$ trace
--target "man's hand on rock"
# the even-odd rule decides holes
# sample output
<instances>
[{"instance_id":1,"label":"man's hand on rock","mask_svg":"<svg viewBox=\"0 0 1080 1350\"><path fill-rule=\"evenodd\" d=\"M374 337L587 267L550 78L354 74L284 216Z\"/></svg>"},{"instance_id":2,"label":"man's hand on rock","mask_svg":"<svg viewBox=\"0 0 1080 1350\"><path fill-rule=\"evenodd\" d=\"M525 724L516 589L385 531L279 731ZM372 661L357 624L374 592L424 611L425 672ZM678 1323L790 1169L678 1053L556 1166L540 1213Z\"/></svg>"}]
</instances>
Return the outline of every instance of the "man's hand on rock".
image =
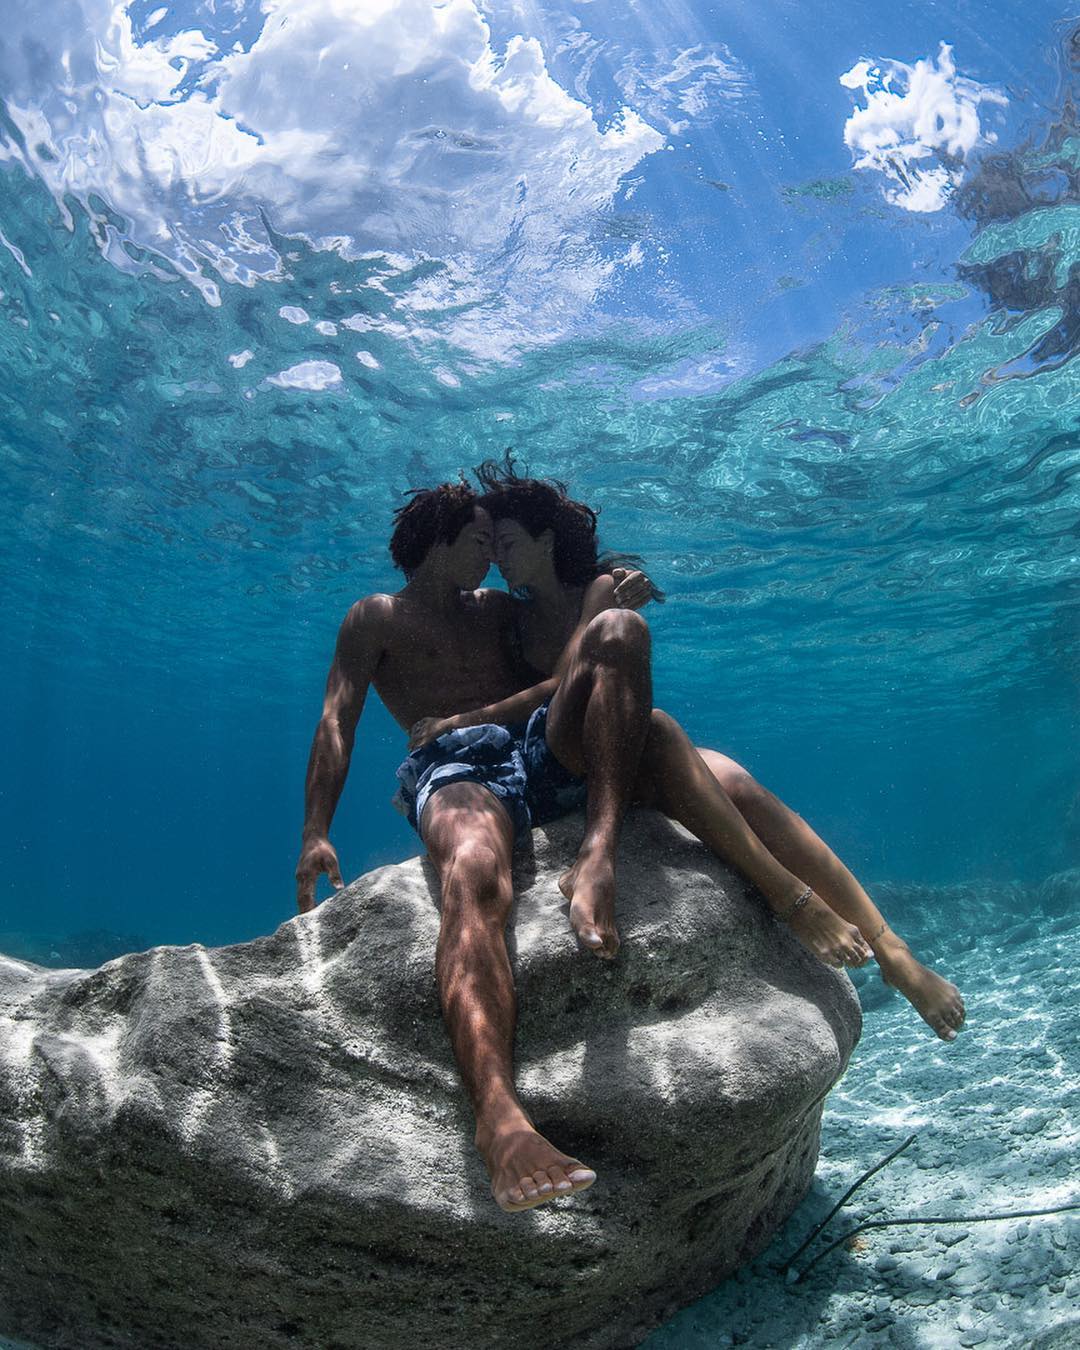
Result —
<instances>
[{"instance_id":1,"label":"man's hand on rock","mask_svg":"<svg viewBox=\"0 0 1080 1350\"><path fill-rule=\"evenodd\" d=\"M298 909L300 913L307 913L314 909L316 902L315 896L318 877L325 872L335 889L341 889L343 885L337 853L326 837L313 837L304 841L296 872Z\"/></svg>"}]
</instances>

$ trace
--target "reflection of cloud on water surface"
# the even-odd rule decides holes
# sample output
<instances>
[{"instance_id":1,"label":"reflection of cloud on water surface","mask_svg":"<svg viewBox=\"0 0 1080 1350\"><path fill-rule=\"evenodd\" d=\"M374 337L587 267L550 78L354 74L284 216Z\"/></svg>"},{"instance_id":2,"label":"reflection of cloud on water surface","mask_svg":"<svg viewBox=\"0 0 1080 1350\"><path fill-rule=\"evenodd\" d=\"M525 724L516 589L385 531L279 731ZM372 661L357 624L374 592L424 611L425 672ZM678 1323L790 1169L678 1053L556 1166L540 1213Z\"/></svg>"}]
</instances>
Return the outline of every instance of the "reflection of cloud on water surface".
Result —
<instances>
[{"instance_id":1,"label":"reflection of cloud on water surface","mask_svg":"<svg viewBox=\"0 0 1080 1350\"><path fill-rule=\"evenodd\" d=\"M98 224L99 247L114 264L133 271L167 260L213 304L220 304L220 284L282 279L288 268L288 244L275 230L351 259L395 250L409 261L445 258L452 271L426 281L440 306L463 300L452 274L464 271L481 302L500 292L511 318L519 304L533 310L532 329L557 328L605 284L614 263L593 245L596 213L610 206L625 174L663 142L659 134L626 107L602 130L587 105L571 96L550 76L538 41L514 36L500 55L492 48L487 23L472 0L402 0L377 8L338 5L331 0L272 0L257 38L245 49L223 52L197 29L140 42L124 6L81 0L44 35L33 10L19 3L9 17L0 64L8 117L0 121L0 160L16 161L46 182L68 221L67 195L84 204ZM537 281L542 273L545 318L537 322ZM32 34L34 61L24 54Z\"/></svg>"},{"instance_id":2,"label":"reflection of cloud on water surface","mask_svg":"<svg viewBox=\"0 0 1080 1350\"><path fill-rule=\"evenodd\" d=\"M863 59L839 78L843 86L862 93L866 105L855 109L845 125L844 139L855 157L854 168L875 171L885 177L884 197L893 204L915 212L939 212L963 178L963 162L977 147L991 143L997 138L982 126L981 104L1006 105L1006 96L957 73L950 45L941 42L938 57L919 60L912 66L893 60L874 62Z\"/></svg>"}]
</instances>

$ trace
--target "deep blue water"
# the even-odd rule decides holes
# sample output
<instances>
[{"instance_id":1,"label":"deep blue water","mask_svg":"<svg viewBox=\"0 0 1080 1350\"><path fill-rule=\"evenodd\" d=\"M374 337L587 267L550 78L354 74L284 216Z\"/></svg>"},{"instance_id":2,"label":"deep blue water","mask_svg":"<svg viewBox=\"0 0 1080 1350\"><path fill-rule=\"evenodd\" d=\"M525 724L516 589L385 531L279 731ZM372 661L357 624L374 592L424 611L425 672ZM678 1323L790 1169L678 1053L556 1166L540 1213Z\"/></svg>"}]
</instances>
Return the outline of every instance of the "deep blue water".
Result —
<instances>
[{"instance_id":1,"label":"deep blue water","mask_svg":"<svg viewBox=\"0 0 1080 1350\"><path fill-rule=\"evenodd\" d=\"M478 149L468 130L492 122L453 63L488 46L497 61L515 33L461 5L468 40L446 34L399 80L365 68L370 99L409 96L343 164L354 112L327 95L309 105L272 78L322 37L357 61L365 33L313 5L286 52L254 5L224 16L132 6L118 74L87 55L98 17L90 4L66 38L85 59L64 73L61 44L4 48L0 183L0 395L4 865L2 930L64 935L94 927L155 941L241 940L289 916L306 752L338 620L357 595L396 585L384 545L401 490L449 476L506 446L601 508L604 542L641 551L671 600L653 613L658 699L704 743L729 751L803 812L865 878L944 883L977 876L1037 879L1078 861L1076 639L1080 169L1075 28L1057 7L961 6L948 32L934 6L910 4L832 35L785 4L768 34L745 13L668 16L651 45L613 5L590 35L570 10L532 16L546 88L574 104L549 144L505 108ZM334 833L348 874L409 854L416 843L388 803L400 737L372 700ZM862 165L843 133L886 87L916 96L920 58L936 80L925 107L977 119L968 145L909 149L919 139L896 110L898 172ZM224 129L240 127L240 97L270 164L228 173L228 154L182 119L200 107ZM279 123L320 135L331 192L307 181L289 144L269 153ZM194 28L251 65L230 105L217 57L192 41ZM855 91L839 81L861 58L907 62ZM920 210L904 197L920 181L941 199ZM425 92L439 69L446 89L434 108ZM937 43L957 43L951 77ZM620 125L631 148L602 143Z\"/></svg>"},{"instance_id":2,"label":"deep blue water","mask_svg":"<svg viewBox=\"0 0 1080 1350\"><path fill-rule=\"evenodd\" d=\"M0 291L3 632L3 931L63 936L91 927L153 940L225 942L263 932L290 914L305 757L337 624L354 597L397 584L384 545L401 490L453 475L506 446L601 509L604 542L641 551L671 600L653 613L658 698L703 743L727 750L803 812L866 880L1039 879L1080 859L1075 761L1080 173L1075 26L1059 7L960 6L948 27L932 4L856 15L842 34L778 3L769 33L746 12L668 15L648 40L617 5L597 12L593 31L571 12L536 12L529 24L456 6L460 29L432 39L422 6L404 6L420 27L377 31L415 66L393 80L364 54L365 25L308 5L289 46L257 8L130 11L131 30L108 29L119 66L90 51L98 13L90 4L51 45L7 42L0 64ZM334 834L349 874L409 854L416 842L388 804L401 739L372 699ZM367 90L375 129L329 87L310 103L275 78L324 39ZM474 86L486 60L513 84L512 29L527 36L535 116L479 104ZM857 118L875 110L900 148L869 165ZM238 170L205 124L258 144ZM281 127L316 138L322 168L313 178ZM865 57L878 73L840 83ZM975 120L945 145L941 126Z\"/></svg>"}]
</instances>

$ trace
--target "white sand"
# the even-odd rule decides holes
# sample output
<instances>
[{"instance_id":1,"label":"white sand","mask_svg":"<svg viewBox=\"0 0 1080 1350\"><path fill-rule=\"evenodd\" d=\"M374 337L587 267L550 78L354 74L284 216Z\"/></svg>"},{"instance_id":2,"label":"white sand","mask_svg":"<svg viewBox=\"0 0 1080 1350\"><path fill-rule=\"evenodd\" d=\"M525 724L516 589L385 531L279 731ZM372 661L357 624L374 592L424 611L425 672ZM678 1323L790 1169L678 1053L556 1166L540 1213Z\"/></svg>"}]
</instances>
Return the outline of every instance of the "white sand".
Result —
<instances>
[{"instance_id":1,"label":"white sand","mask_svg":"<svg viewBox=\"0 0 1080 1350\"><path fill-rule=\"evenodd\" d=\"M883 993L877 975L858 978L866 1010L864 1033L845 1077L827 1101L817 1180L804 1205L765 1254L721 1288L678 1315L644 1343L648 1350L713 1350L717 1347L969 1347L1080 1347L1080 1212L1025 1221L873 1230L824 1258L803 1282L787 1283L776 1270L858 1177L915 1131L919 1139L857 1192L801 1261L864 1219L1002 1212L1080 1202L1080 1022L1077 987L1080 977L1080 917L1071 914L1017 924L1010 930L939 948L938 964L962 989L969 1008L968 1028L952 1046L938 1041L897 995Z\"/></svg>"}]
</instances>

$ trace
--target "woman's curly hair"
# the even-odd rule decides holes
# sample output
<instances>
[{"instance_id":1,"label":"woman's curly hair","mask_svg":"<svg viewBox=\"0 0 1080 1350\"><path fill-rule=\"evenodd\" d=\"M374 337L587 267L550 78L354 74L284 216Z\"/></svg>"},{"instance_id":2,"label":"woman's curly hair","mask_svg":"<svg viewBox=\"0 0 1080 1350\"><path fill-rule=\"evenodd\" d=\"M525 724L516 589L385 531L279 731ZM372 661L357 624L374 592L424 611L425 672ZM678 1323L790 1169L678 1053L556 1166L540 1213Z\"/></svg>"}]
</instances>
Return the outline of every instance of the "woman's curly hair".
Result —
<instances>
[{"instance_id":1,"label":"woman's curly hair","mask_svg":"<svg viewBox=\"0 0 1080 1350\"><path fill-rule=\"evenodd\" d=\"M482 491L477 503L488 511L494 521L512 519L522 525L534 539L549 528L553 536L553 562L557 578L565 585L583 586L616 567L641 567L641 561L636 555L613 553L598 554L597 525L598 512L569 496L566 484L556 479L539 479L517 474L511 450L507 450L501 461L490 459L473 469ZM665 596L650 580L653 598L662 601Z\"/></svg>"},{"instance_id":2,"label":"woman's curly hair","mask_svg":"<svg viewBox=\"0 0 1080 1350\"><path fill-rule=\"evenodd\" d=\"M479 504L487 510L494 521L507 518L518 521L534 539L547 529L551 529L553 536L553 561L557 577L565 585L586 585L599 574L596 532L598 515L588 507L569 498L565 484L554 480L541 480L517 475L509 451L503 461L487 460L474 470L482 490Z\"/></svg>"},{"instance_id":3,"label":"woman's curly hair","mask_svg":"<svg viewBox=\"0 0 1080 1350\"><path fill-rule=\"evenodd\" d=\"M477 495L468 483L463 480L457 483L446 482L430 489L410 489L407 494L410 499L394 513L395 524L388 547L395 566L411 577L433 546L439 543L452 544L464 528L474 520L475 509L479 502Z\"/></svg>"}]
</instances>

